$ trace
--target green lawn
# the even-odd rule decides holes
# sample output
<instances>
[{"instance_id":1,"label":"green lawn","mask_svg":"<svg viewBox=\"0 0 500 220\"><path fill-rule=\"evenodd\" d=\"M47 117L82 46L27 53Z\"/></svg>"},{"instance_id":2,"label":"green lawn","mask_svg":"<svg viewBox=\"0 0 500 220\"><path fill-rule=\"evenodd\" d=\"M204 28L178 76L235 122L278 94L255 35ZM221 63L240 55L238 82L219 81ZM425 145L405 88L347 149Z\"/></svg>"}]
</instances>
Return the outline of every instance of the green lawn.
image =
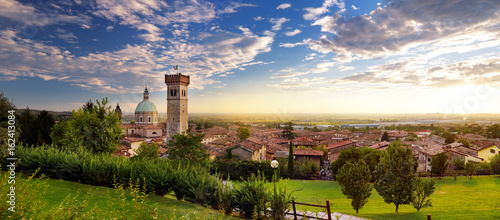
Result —
<instances>
[{"instance_id":1,"label":"green lawn","mask_svg":"<svg viewBox=\"0 0 500 220\"><path fill-rule=\"evenodd\" d=\"M295 197L297 202L320 204L324 205L326 200L330 201L332 212L337 212L366 218L377 219L426 219L427 214L431 214L432 219L500 219L500 176L483 176L481 177L473 177L472 181L464 177L458 177L455 182L452 177L440 179L433 178L436 187L435 192L431 196L433 207L425 208L419 212L410 205L402 205L399 209L399 213L395 214L395 205L385 203L374 188L368 202L357 215L351 205L351 201L343 195L337 182L331 181L312 181L288 180L288 189L303 189L300 191L295 192L291 195ZM309 206L297 206L297 210L318 211L319 210ZM431 178L425 178L426 181Z\"/></svg>"},{"instance_id":2,"label":"green lawn","mask_svg":"<svg viewBox=\"0 0 500 220\"><path fill-rule=\"evenodd\" d=\"M44 216L45 212L60 205L63 200L70 194L74 196L78 190L79 194L78 200L82 200L89 190L94 190L94 195L90 203L90 206L98 205L97 206L99 210L104 210L109 207L108 200L108 194L112 196L117 197L115 189L106 187L94 186L61 180L53 179L47 179L48 187L45 196L44 201L46 205L40 216ZM223 215L219 212L209 208L205 208L199 205L183 201L177 201L173 195L167 195L164 197L152 195L148 195L147 200L148 207L154 208L156 202L160 216L171 216L171 213L178 217L186 216L186 215L196 219L218 219ZM126 207L129 210L133 210L134 204L129 196L127 196ZM223 218L226 219L231 219L230 215ZM100 217L110 218L113 216L101 216ZM24 175L17 178L27 178Z\"/></svg>"}]
</instances>

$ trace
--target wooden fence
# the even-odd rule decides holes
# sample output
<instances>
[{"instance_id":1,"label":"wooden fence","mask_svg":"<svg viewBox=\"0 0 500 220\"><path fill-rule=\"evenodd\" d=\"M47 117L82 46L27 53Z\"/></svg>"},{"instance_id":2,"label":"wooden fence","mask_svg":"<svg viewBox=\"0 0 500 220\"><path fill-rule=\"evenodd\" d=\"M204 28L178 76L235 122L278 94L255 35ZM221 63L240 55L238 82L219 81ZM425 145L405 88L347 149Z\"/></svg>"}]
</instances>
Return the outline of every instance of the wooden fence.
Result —
<instances>
[{"instance_id":1,"label":"wooden fence","mask_svg":"<svg viewBox=\"0 0 500 220\"><path fill-rule=\"evenodd\" d=\"M306 213L302 214L297 214L296 208L295 205L302 205L311 206L315 207L326 208L327 213L327 217L326 219L322 218L318 218L316 219L327 220L332 220L331 215L330 205L328 199L326 202L326 206L319 205L296 202L295 201L294 197L292 197L292 204L293 210L294 220L297 220L297 216L299 216L306 217Z\"/></svg>"}]
</instances>

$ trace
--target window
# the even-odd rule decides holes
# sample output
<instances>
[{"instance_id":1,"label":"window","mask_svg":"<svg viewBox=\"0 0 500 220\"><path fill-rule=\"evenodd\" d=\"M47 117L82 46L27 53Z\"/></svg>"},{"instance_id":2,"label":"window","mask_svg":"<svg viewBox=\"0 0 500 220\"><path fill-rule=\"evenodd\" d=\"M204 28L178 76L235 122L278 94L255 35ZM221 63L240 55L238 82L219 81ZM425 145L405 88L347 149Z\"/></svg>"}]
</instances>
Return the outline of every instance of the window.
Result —
<instances>
[{"instance_id":1,"label":"window","mask_svg":"<svg viewBox=\"0 0 500 220\"><path fill-rule=\"evenodd\" d=\"M174 89L174 96L177 96L177 91L178 90Z\"/></svg>"},{"instance_id":2,"label":"window","mask_svg":"<svg viewBox=\"0 0 500 220\"><path fill-rule=\"evenodd\" d=\"M143 118L142 115L139 119L139 122L143 122Z\"/></svg>"},{"instance_id":3,"label":"window","mask_svg":"<svg viewBox=\"0 0 500 220\"><path fill-rule=\"evenodd\" d=\"M170 96L173 96L173 89L171 89L170 92Z\"/></svg>"},{"instance_id":4,"label":"window","mask_svg":"<svg viewBox=\"0 0 500 220\"><path fill-rule=\"evenodd\" d=\"M152 134L158 134L156 132L152 132Z\"/></svg>"},{"instance_id":5,"label":"window","mask_svg":"<svg viewBox=\"0 0 500 220\"><path fill-rule=\"evenodd\" d=\"M494 149L490 149L490 153L495 154L495 150Z\"/></svg>"},{"instance_id":6,"label":"window","mask_svg":"<svg viewBox=\"0 0 500 220\"><path fill-rule=\"evenodd\" d=\"M431 158L428 158L428 162L432 161L431 160Z\"/></svg>"},{"instance_id":7,"label":"window","mask_svg":"<svg viewBox=\"0 0 500 220\"><path fill-rule=\"evenodd\" d=\"M148 122L151 122L151 117L148 117Z\"/></svg>"},{"instance_id":8,"label":"window","mask_svg":"<svg viewBox=\"0 0 500 220\"><path fill-rule=\"evenodd\" d=\"M132 135L134 132L134 130L131 130Z\"/></svg>"}]
</instances>

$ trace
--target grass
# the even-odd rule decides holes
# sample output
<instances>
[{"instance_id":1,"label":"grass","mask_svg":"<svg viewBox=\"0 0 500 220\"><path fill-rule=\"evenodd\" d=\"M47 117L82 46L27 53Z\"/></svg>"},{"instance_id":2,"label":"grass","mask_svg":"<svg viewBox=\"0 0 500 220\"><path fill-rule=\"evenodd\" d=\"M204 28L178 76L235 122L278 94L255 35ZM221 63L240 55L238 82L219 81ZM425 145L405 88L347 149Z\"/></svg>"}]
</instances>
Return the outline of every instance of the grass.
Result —
<instances>
[{"instance_id":1,"label":"grass","mask_svg":"<svg viewBox=\"0 0 500 220\"><path fill-rule=\"evenodd\" d=\"M90 189L94 192L93 198L90 202L90 207L98 207L99 212L103 214L103 210L109 207L108 201L109 199L108 195L112 196L116 196L116 190L112 188L89 185L54 179L47 179L48 188L45 194L44 201L46 205L43 210L40 216L44 216L48 211L59 206L64 199L71 193L72 198L78 192L78 200L82 200ZM218 211L195 204L184 201L177 201L173 195L167 195L164 197L153 195L148 195L147 199L147 205L151 208L158 207L158 213L164 216L171 216L171 212L175 216L180 218L187 215L193 219L218 219L222 216L224 220L234 218L230 216L224 216ZM128 210L133 210L134 204L131 200L131 197L127 195L127 198L125 206ZM99 216L108 219L114 216ZM19 178L28 178L24 175L16 177Z\"/></svg>"},{"instance_id":2,"label":"grass","mask_svg":"<svg viewBox=\"0 0 500 220\"><path fill-rule=\"evenodd\" d=\"M483 176L479 177L475 177L471 180L465 177L458 177L455 182L452 177L448 177L441 179L434 178L436 190L431 196L433 207L424 208L419 212L410 205L401 205L399 209L399 213L395 213L395 208L394 204L388 204L383 201L374 188L366 205L356 214L351 205L351 201L342 194L340 187L337 182L331 181L314 181L288 180L288 188L292 190L302 188L302 190L294 192L292 196L299 202L324 205L326 200L330 201L332 211L355 216L372 219L426 219L427 214L431 214L432 219L500 219L500 176ZM325 211L319 208L297 205L297 209L301 211ZM431 178L424 178L425 181Z\"/></svg>"}]
</instances>

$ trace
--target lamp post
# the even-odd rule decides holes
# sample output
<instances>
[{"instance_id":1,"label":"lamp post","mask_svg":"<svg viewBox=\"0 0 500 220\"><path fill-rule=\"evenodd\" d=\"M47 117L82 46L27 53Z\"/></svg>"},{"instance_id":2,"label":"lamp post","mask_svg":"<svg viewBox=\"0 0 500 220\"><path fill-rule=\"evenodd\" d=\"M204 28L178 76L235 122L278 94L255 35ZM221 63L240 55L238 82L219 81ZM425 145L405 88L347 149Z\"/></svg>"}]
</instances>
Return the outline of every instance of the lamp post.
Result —
<instances>
[{"instance_id":1,"label":"lamp post","mask_svg":"<svg viewBox=\"0 0 500 220\"><path fill-rule=\"evenodd\" d=\"M274 176L273 180L274 186L274 194L276 194L276 183L277 173L277 169L279 165L279 162L276 160L272 160L271 162L271 166L274 170Z\"/></svg>"}]
</instances>

